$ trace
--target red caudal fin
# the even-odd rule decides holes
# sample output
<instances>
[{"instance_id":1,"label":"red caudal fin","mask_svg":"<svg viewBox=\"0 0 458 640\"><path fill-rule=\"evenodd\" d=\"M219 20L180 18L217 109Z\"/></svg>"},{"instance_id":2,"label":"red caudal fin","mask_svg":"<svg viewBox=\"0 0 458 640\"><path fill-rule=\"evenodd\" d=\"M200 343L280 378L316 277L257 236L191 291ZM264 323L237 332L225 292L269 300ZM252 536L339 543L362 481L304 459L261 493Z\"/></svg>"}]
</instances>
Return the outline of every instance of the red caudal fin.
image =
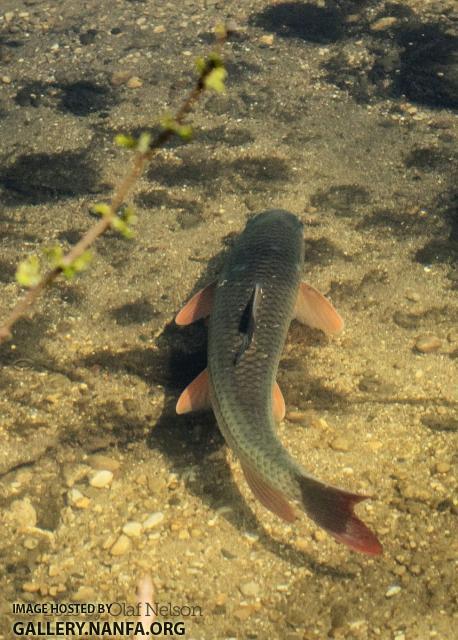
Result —
<instances>
[{"instance_id":1,"label":"red caudal fin","mask_svg":"<svg viewBox=\"0 0 458 640\"><path fill-rule=\"evenodd\" d=\"M181 394L176 405L176 410L177 414L182 414L194 411L203 410L207 409L211 407L209 392L209 383L208 370L204 369L184 390Z\"/></svg>"},{"instance_id":2,"label":"red caudal fin","mask_svg":"<svg viewBox=\"0 0 458 640\"><path fill-rule=\"evenodd\" d=\"M380 555L382 551L382 546L376 537L370 530L354 513L353 506L368 497L350 493L322 483L301 474L297 479L301 490L303 506L306 512L315 522L329 533L338 541L346 545L353 550L371 555Z\"/></svg>"},{"instance_id":3,"label":"red caudal fin","mask_svg":"<svg viewBox=\"0 0 458 640\"><path fill-rule=\"evenodd\" d=\"M273 487L267 482L247 463L242 463L242 467L245 477L250 488L255 496L265 507L285 521L292 522L297 518L293 508L281 492L277 489Z\"/></svg>"},{"instance_id":4,"label":"red caudal fin","mask_svg":"<svg viewBox=\"0 0 458 640\"><path fill-rule=\"evenodd\" d=\"M185 305L176 316L175 321L177 325L187 325L205 317L209 316L213 305L214 293L216 286L216 281L214 281L196 293Z\"/></svg>"},{"instance_id":5,"label":"red caudal fin","mask_svg":"<svg viewBox=\"0 0 458 640\"><path fill-rule=\"evenodd\" d=\"M285 401L283 395L279 386L276 381L273 388L273 411L274 417L276 422L281 422L285 416L286 410Z\"/></svg>"},{"instance_id":6,"label":"red caudal fin","mask_svg":"<svg viewBox=\"0 0 458 640\"><path fill-rule=\"evenodd\" d=\"M328 334L337 334L342 331L344 324L343 320L339 314L328 299L316 289L304 282L300 284L294 314L295 317L298 321L311 327L319 329Z\"/></svg>"}]
</instances>

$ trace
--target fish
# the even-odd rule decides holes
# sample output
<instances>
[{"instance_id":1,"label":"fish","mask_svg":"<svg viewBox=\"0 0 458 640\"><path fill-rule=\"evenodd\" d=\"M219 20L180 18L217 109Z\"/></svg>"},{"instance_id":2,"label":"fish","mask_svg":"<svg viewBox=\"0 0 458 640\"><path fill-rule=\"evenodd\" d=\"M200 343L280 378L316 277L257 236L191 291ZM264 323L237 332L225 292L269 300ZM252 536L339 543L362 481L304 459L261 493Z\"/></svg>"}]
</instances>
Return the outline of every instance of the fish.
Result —
<instances>
[{"instance_id":1,"label":"fish","mask_svg":"<svg viewBox=\"0 0 458 640\"><path fill-rule=\"evenodd\" d=\"M277 425L285 416L285 400L276 380L282 350L292 318L330 334L339 334L343 328L343 320L328 299L315 288L301 280L304 257L303 225L296 215L284 210L272 209L258 214L249 220L230 251L218 279L196 293L176 316L176 324L182 326L208 317L208 353L207 368L198 375L180 395L176 407L177 414L212 408L222 435L239 460L249 487L258 500L268 509L286 522L294 522L298 516L295 506L299 505L312 520L337 540L353 550L371 555L381 555L382 547L376 536L354 513L354 506L369 497L349 492L322 482L306 471L283 446L276 433Z\"/></svg>"}]
</instances>

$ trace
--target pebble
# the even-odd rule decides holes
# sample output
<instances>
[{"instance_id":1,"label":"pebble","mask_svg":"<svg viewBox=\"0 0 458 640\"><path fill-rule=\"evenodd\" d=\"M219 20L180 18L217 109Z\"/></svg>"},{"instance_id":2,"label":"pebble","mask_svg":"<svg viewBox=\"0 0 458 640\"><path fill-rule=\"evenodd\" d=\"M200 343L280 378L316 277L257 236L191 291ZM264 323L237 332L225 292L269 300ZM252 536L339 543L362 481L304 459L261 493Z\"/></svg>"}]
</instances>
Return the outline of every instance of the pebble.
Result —
<instances>
[{"instance_id":1,"label":"pebble","mask_svg":"<svg viewBox=\"0 0 458 640\"><path fill-rule=\"evenodd\" d=\"M320 529L314 531L313 536L316 541L321 542L325 540L326 539L326 535L325 532Z\"/></svg>"},{"instance_id":2,"label":"pebble","mask_svg":"<svg viewBox=\"0 0 458 640\"><path fill-rule=\"evenodd\" d=\"M117 460L101 454L95 454L89 457L88 462L91 467L96 470L108 470L114 472L118 470L120 466L120 462Z\"/></svg>"},{"instance_id":3,"label":"pebble","mask_svg":"<svg viewBox=\"0 0 458 640\"><path fill-rule=\"evenodd\" d=\"M102 469L93 474L90 479L89 483L92 487L99 488L105 488L111 485L113 478L113 472L107 469Z\"/></svg>"},{"instance_id":4,"label":"pebble","mask_svg":"<svg viewBox=\"0 0 458 640\"><path fill-rule=\"evenodd\" d=\"M26 592L33 593L35 593L39 591L40 586L38 583L34 582L24 582L22 586L22 590Z\"/></svg>"},{"instance_id":5,"label":"pebble","mask_svg":"<svg viewBox=\"0 0 458 640\"><path fill-rule=\"evenodd\" d=\"M87 602L93 602L96 598L96 591L91 586L81 585L75 593L74 592L73 599L76 601L82 602L86 601Z\"/></svg>"},{"instance_id":6,"label":"pebble","mask_svg":"<svg viewBox=\"0 0 458 640\"><path fill-rule=\"evenodd\" d=\"M143 86L143 82L139 77L135 76L132 76L127 82L127 87L131 89L135 89L139 88Z\"/></svg>"},{"instance_id":7,"label":"pebble","mask_svg":"<svg viewBox=\"0 0 458 640\"><path fill-rule=\"evenodd\" d=\"M163 522L165 515L161 512L157 512L150 514L143 523L143 528L146 530L151 529L157 526Z\"/></svg>"},{"instance_id":8,"label":"pebble","mask_svg":"<svg viewBox=\"0 0 458 640\"><path fill-rule=\"evenodd\" d=\"M228 597L226 593L218 593L215 597L214 601L216 606L223 606L227 601L227 597Z\"/></svg>"},{"instance_id":9,"label":"pebble","mask_svg":"<svg viewBox=\"0 0 458 640\"><path fill-rule=\"evenodd\" d=\"M128 71L117 71L112 74L110 81L113 86L119 86L128 82L128 81L131 77L131 73Z\"/></svg>"},{"instance_id":10,"label":"pebble","mask_svg":"<svg viewBox=\"0 0 458 640\"><path fill-rule=\"evenodd\" d=\"M406 298L410 301L415 302L419 302L420 300L420 295L416 292L412 290L407 290L405 294Z\"/></svg>"},{"instance_id":11,"label":"pebble","mask_svg":"<svg viewBox=\"0 0 458 640\"><path fill-rule=\"evenodd\" d=\"M259 595L260 589L259 585L255 582L254 581L250 581L248 582L239 586L239 588L243 596L248 597L256 597Z\"/></svg>"},{"instance_id":12,"label":"pebble","mask_svg":"<svg viewBox=\"0 0 458 640\"><path fill-rule=\"evenodd\" d=\"M82 494L78 489L73 488L67 493L69 503L73 506L80 509L87 509L90 503L90 499Z\"/></svg>"},{"instance_id":13,"label":"pebble","mask_svg":"<svg viewBox=\"0 0 458 640\"><path fill-rule=\"evenodd\" d=\"M157 33L156 34L160 33L164 33L166 30L165 26L163 25L158 25L153 29L153 33Z\"/></svg>"},{"instance_id":14,"label":"pebble","mask_svg":"<svg viewBox=\"0 0 458 640\"><path fill-rule=\"evenodd\" d=\"M240 607L236 608L233 612L233 616L237 618L240 621L244 621L248 619L252 614L254 611L253 607L250 605L241 605Z\"/></svg>"},{"instance_id":15,"label":"pebble","mask_svg":"<svg viewBox=\"0 0 458 640\"><path fill-rule=\"evenodd\" d=\"M401 590L401 586L397 585L391 585L387 590L385 593L385 598L390 598L400 593L402 589Z\"/></svg>"},{"instance_id":16,"label":"pebble","mask_svg":"<svg viewBox=\"0 0 458 640\"><path fill-rule=\"evenodd\" d=\"M428 353L436 351L440 348L442 343L438 337L433 334L424 334L417 337L414 345L416 350L422 353Z\"/></svg>"},{"instance_id":17,"label":"pebble","mask_svg":"<svg viewBox=\"0 0 458 640\"><path fill-rule=\"evenodd\" d=\"M120 556L125 554L131 547L131 543L130 539L126 535L122 534L116 541L110 550L111 555L116 556Z\"/></svg>"},{"instance_id":18,"label":"pebble","mask_svg":"<svg viewBox=\"0 0 458 640\"><path fill-rule=\"evenodd\" d=\"M332 441L330 445L333 450L340 451L344 452L349 451L350 447L349 443L347 439L343 437L339 437Z\"/></svg>"},{"instance_id":19,"label":"pebble","mask_svg":"<svg viewBox=\"0 0 458 640\"><path fill-rule=\"evenodd\" d=\"M2 75L1 78L2 83L6 84L10 84L12 81L11 77L6 75Z\"/></svg>"},{"instance_id":20,"label":"pebble","mask_svg":"<svg viewBox=\"0 0 458 640\"><path fill-rule=\"evenodd\" d=\"M286 420L293 423L301 423L305 421L306 417L306 413L302 411L294 410L287 412L285 416Z\"/></svg>"},{"instance_id":21,"label":"pebble","mask_svg":"<svg viewBox=\"0 0 458 640\"><path fill-rule=\"evenodd\" d=\"M274 40L274 36L271 34L267 35L264 35L259 38L259 42L262 44L269 46L270 46L273 44Z\"/></svg>"},{"instance_id":22,"label":"pebble","mask_svg":"<svg viewBox=\"0 0 458 640\"><path fill-rule=\"evenodd\" d=\"M125 535L129 537L138 537L142 534L143 527L141 523L136 521L129 521L123 526L122 530Z\"/></svg>"},{"instance_id":23,"label":"pebble","mask_svg":"<svg viewBox=\"0 0 458 640\"><path fill-rule=\"evenodd\" d=\"M310 546L309 542L306 538L300 537L296 539L295 545L298 550L303 551L305 552L310 550Z\"/></svg>"},{"instance_id":24,"label":"pebble","mask_svg":"<svg viewBox=\"0 0 458 640\"><path fill-rule=\"evenodd\" d=\"M435 470L437 473L444 474L449 472L451 468L451 465L445 462L437 462L435 466Z\"/></svg>"},{"instance_id":25,"label":"pebble","mask_svg":"<svg viewBox=\"0 0 458 640\"><path fill-rule=\"evenodd\" d=\"M377 32L386 30L395 25L398 21L396 17L391 16L387 16L373 22L370 26L371 31Z\"/></svg>"},{"instance_id":26,"label":"pebble","mask_svg":"<svg viewBox=\"0 0 458 640\"><path fill-rule=\"evenodd\" d=\"M37 522L37 513L29 498L22 499L13 501L7 514L7 518L12 520L17 527L24 529L31 527L35 527Z\"/></svg>"}]
</instances>

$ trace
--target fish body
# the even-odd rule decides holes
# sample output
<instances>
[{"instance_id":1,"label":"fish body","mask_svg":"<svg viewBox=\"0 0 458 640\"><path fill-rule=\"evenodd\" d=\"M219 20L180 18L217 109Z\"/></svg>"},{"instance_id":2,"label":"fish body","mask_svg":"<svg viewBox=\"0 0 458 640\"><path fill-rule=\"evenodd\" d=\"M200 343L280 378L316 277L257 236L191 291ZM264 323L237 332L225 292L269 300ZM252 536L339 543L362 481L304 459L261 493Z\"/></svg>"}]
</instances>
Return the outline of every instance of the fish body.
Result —
<instances>
[{"instance_id":1,"label":"fish body","mask_svg":"<svg viewBox=\"0 0 458 640\"><path fill-rule=\"evenodd\" d=\"M237 456L269 479L274 486L291 494L292 489L289 468L292 461L277 437L272 405L272 388L275 381L281 354L295 306L304 256L303 227L297 217L289 213L275 210L261 214L250 220L232 250L217 282L212 313L210 315L208 341L208 364L211 404L221 432ZM234 367L234 362L244 337L239 333L240 320L257 286L261 291L256 310L256 328L251 342Z\"/></svg>"},{"instance_id":2,"label":"fish body","mask_svg":"<svg viewBox=\"0 0 458 640\"><path fill-rule=\"evenodd\" d=\"M324 296L300 280L304 258L303 225L296 216L284 210L270 210L253 217L235 243L216 283L194 297L177 317L177 324L184 324L209 314L208 355L208 369L197 378L181 396L176 407L179 413L210 403L223 436L240 461L249 486L261 503L286 521L293 521L296 515L291 503L299 503L309 516L341 542L356 550L375 555L382 551L376 536L354 515L353 506L366 497L346 492L321 482L309 474L291 456L276 436L276 418L284 416L284 402L276 382L276 376L283 347L292 317L329 332L339 332L343 325L341 318Z\"/></svg>"}]
</instances>

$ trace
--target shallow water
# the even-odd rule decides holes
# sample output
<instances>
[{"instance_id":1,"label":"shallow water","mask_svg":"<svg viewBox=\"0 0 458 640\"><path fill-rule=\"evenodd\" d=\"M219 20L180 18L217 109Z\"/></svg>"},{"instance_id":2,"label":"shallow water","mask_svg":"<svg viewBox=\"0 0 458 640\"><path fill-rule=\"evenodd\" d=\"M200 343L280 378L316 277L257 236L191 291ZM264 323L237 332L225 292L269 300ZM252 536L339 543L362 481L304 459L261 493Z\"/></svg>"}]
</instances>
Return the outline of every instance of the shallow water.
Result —
<instances>
[{"instance_id":1,"label":"shallow water","mask_svg":"<svg viewBox=\"0 0 458 640\"><path fill-rule=\"evenodd\" d=\"M160 613L158 621L184 621L187 639L454 639L456 632L456 536L457 326L456 109L458 105L456 9L451 1L289 3L185 1L177 12L173 2L88 1L83 4L3 0L0 27L1 206L0 211L0 311L3 318L21 293L13 278L17 262L42 245L74 243L94 221L88 212L93 201L106 200L130 158L112 143L115 133L144 130L177 106L191 85L191 62L209 48L211 26L225 14L243 28L223 50L229 72L227 94L209 97L191 117L197 133L190 145L175 144L160 152L132 197L139 216L139 233L133 242L111 233L98 242L93 266L74 283L59 283L40 300L33 318L19 321L12 341L0 346L0 505L2 510L0 632L10 639L14 620L86 620L85 615L12 614L12 603L135 603L137 582L146 571L153 576L156 603L179 608ZM275 206L295 212L305 224L306 259L303 278L329 296L347 323L343 335L333 340L293 322L278 375L289 413L278 431L286 447L319 479L374 497L357 510L384 543L384 555L375 559L349 552L304 518L286 526L253 500L236 460L227 452L211 414L176 417L173 407L182 388L205 367L205 326L177 329L172 318L188 296L217 274L224 254L251 214ZM104 487L93 486L97 470L112 471L112 480L97 476ZM109 622L136 618L125 608Z\"/></svg>"}]
</instances>

